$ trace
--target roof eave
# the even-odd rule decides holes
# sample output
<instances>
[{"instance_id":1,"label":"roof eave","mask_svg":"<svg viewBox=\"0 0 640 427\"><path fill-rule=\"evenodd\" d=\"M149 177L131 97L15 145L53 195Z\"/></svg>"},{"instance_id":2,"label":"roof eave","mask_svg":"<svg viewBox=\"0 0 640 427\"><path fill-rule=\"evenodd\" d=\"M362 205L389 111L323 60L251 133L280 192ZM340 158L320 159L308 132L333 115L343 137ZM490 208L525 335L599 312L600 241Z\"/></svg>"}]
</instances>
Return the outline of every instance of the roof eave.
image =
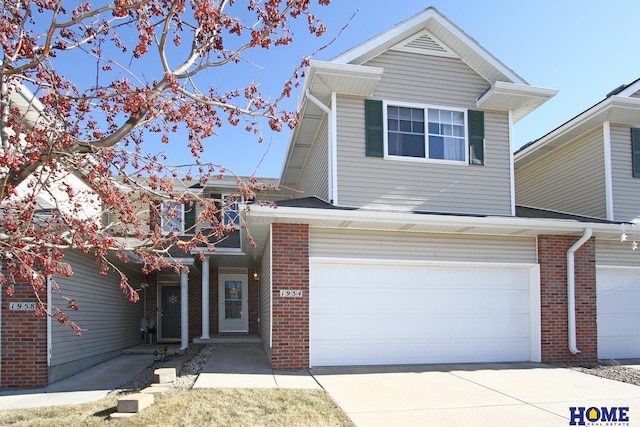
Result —
<instances>
[{"instance_id":1,"label":"roof eave","mask_svg":"<svg viewBox=\"0 0 640 427\"><path fill-rule=\"evenodd\" d=\"M571 141L607 121L620 124L634 126L640 124L640 98L630 98L625 96L615 95L607 98L552 131L538 140L518 151L514 156L515 167L519 168L545 155Z\"/></svg>"},{"instance_id":2,"label":"roof eave","mask_svg":"<svg viewBox=\"0 0 640 427\"><path fill-rule=\"evenodd\" d=\"M511 111L514 123L515 123L536 109L557 94L558 90L553 89L526 85L508 82L498 81L493 84L490 89L477 99L477 107L486 110Z\"/></svg>"},{"instance_id":3,"label":"roof eave","mask_svg":"<svg viewBox=\"0 0 640 427\"><path fill-rule=\"evenodd\" d=\"M539 219L499 216L481 216L430 214L423 214L408 212L392 212L357 210L327 209L315 209L288 207L275 208L255 206L247 214L248 224L283 223L306 224L312 226L337 228L370 229L393 231L403 231L464 234L473 235L499 235L532 237L544 234L580 235L585 228L592 228L596 237L608 239L620 239L620 224L606 223L593 223L562 219Z\"/></svg>"}]
</instances>

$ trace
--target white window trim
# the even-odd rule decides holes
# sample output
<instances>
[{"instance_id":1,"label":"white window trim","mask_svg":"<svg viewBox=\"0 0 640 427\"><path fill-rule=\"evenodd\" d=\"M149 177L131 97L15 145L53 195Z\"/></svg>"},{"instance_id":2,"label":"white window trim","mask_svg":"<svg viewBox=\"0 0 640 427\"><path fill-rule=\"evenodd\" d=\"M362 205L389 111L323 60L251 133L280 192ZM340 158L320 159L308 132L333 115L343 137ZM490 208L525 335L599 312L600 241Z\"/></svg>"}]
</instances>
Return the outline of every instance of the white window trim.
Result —
<instances>
[{"instance_id":1,"label":"white window trim","mask_svg":"<svg viewBox=\"0 0 640 427\"><path fill-rule=\"evenodd\" d=\"M184 216L185 214L184 204L179 204L173 201L166 201L162 202L161 211L161 228L163 234L176 233L183 233L185 226L185 220ZM178 218L174 218L180 220L180 230L175 230L169 231L165 230L165 205L170 204L168 203L172 203L177 206L181 206L180 213L181 211L181 216Z\"/></svg>"},{"instance_id":2,"label":"white window trim","mask_svg":"<svg viewBox=\"0 0 640 427\"><path fill-rule=\"evenodd\" d=\"M221 200L223 207L223 211L221 216L223 225L226 226L231 225L227 221L227 217L226 213L227 209L226 200L230 197L235 197L238 199L234 202L237 206L237 216L240 217L240 213L243 209L244 197L236 194L221 194ZM237 227L241 227L240 220L238 225L237 223ZM235 222L233 225L236 225Z\"/></svg>"},{"instance_id":3,"label":"white window trim","mask_svg":"<svg viewBox=\"0 0 640 427\"><path fill-rule=\"evenodd\" d=\"M469 137L468 114L468 109L453 107L429 104L408 103L399 101L391 101L383 100L383 113L384 159L414 162L459 165L469 165ZM434 159L427 157L423 158L406 156L390 155L388 152L388 106L394 106L408 108L422 109L424 112L425 138L424 136L425 152L427 156L429 152L428 148L428 109L434 109L463 112L464 116L464 124L465 128L464 135L464 160L458 160Z\"/></svg>"}]
</instances>

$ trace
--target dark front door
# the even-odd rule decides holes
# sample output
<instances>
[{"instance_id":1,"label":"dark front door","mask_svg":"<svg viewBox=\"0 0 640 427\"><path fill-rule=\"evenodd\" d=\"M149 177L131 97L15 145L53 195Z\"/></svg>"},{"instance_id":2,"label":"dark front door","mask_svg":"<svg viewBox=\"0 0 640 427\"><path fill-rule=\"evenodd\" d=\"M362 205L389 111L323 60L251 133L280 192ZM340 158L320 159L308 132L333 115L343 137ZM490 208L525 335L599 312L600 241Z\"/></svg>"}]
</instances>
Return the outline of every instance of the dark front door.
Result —
<instances>
[{"instance_id":1,"label":"dark front door","mask_svg":"<svg viewBox=\"0 0 640 427\"><path fill-rule=\"evenodd\" d=\"M180 339L181 335L181 290L180 286L170 285L163 285L161 288L161 301L160 324L160 339Z\"/></svg>"}]
</instances>

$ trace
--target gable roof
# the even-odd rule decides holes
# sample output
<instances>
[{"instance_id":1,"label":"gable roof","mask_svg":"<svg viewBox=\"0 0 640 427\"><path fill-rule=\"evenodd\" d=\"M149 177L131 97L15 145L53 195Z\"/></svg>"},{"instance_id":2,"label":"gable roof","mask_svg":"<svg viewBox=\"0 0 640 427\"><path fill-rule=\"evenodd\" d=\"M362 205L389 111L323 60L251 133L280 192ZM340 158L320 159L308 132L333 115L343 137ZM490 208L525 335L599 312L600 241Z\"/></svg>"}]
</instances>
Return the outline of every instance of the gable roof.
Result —
<instances>
[{"instance_id":1,"label":"gable roof","mask_svg":"<svg viewBox=\"0 0 640 427\"><path fill-rule=\"evenodd\" d=\"M360 65L392 48L397 47L408 40L410 42L414 41L417 35L429 35L439 47L456 55L479 74L492 84L498 81L504 81L526 85L529 85L525 80L501 62L485 49L480 44L433 7L429 7L421 12L338 56L330 61L335 63L354 64Z\"/></svg>"},{"instance_id":2,"label":"gable roof","mask_svg":"<svg viewBox=\"0 0 640 427\"><path fill-rule=\"evenodd\" d=\"M574 117L540 138L526 144L516 151L514 157L515 167L519 168L549 153L607 121L630 126L637 126L640 122L640 98L633 97L640 89L640 78L631 83L618 87L612 91L601 101Z\"/></svg>"},{"instance_id":3,"label":"gable roof","mask_svg":"<svg viewBox=\"0 0 640 427\"><path fill-rule=\"evenodd\" d=\"M476 104L478 109L511 111L515 123L556 94L556 90L531 86L521 77L501 62L432 6L327 62L321 61L312 61L302 91L298 109L302 117L299 126L293 131L280 179L281 187L296 188L301 171L309 155L312 143L324 118L330 111L329 107L333 93L345 94L366 97L373 93L384 71L380 68L366 65L367 61L389 50L398 50L424 54L459 58L488 82L487 92L478 97Z\"/></svg>"}]
</instances>

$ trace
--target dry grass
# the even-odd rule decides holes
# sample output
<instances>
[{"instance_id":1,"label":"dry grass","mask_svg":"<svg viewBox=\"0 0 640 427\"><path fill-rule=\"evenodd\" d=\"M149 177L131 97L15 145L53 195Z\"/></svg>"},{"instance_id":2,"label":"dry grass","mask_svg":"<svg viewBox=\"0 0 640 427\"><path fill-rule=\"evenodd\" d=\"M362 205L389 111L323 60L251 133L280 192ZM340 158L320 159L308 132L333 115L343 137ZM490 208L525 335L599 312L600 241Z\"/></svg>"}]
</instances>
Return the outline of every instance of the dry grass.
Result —
<instances>
[{"instance_id":1,"label":"dry grass","mask_svg":"<svg viewBox=\"0 0 640 427\"><path fill-rule=\"evenodd\" d=\"M263 389L196 389L183 390L155 396L155 404L132 417L123 419L110 419L109 415L116 411L117 398L113 396L88 404L70 406L4 411L0 411L0 425L31 426L125 426L129 427L144 426L319 426L354 426L350 420L324 391L308 390Z\"/></svg>"}]
</instances>

